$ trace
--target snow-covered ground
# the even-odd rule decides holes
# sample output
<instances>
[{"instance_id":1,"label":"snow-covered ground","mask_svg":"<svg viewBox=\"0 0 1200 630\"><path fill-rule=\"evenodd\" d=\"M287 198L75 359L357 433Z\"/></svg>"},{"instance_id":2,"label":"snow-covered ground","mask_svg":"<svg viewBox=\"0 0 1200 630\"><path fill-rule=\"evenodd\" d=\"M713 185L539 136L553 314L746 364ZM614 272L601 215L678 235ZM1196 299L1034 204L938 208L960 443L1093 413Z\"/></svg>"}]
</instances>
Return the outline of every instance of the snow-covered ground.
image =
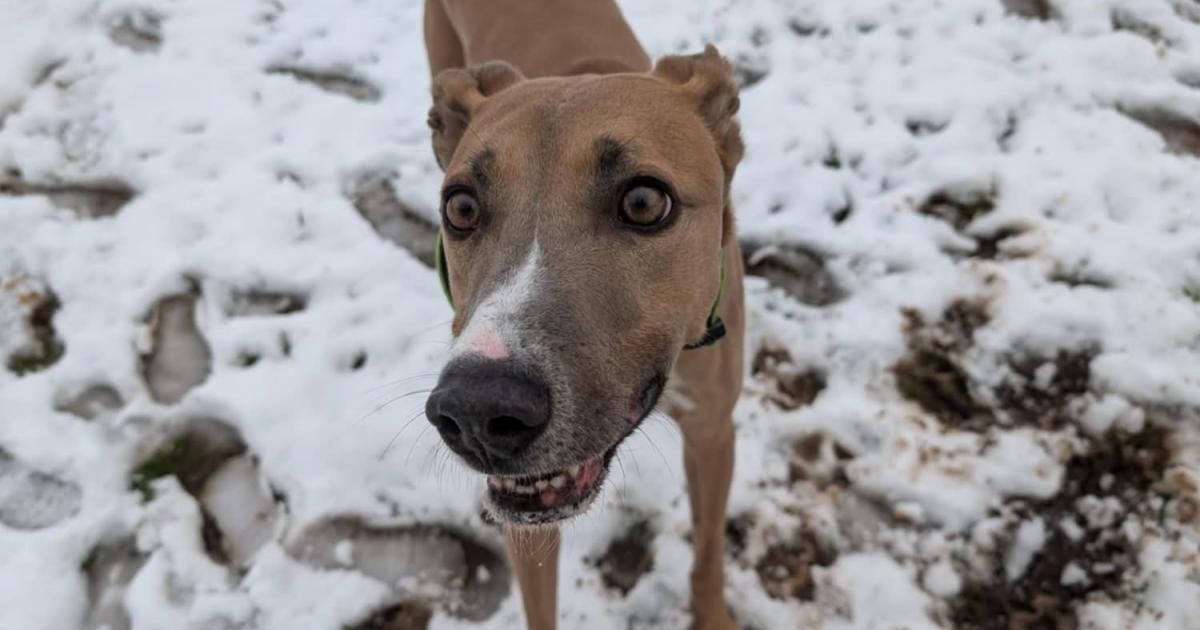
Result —
<instances>
[{"instance_id":1,"label":"snow-covered ground","mask_svg":"<svg viewBox=\"0 0 1200 630\"><path fill-rule=\"evenodd\" d=\"M1194 0L626 0L627 15L652 56L716 45L739 66L747 155L734 182L741 234L750 254L748 381L738 412L738 465L729 514L729 602L745 628L1200 628L1200 4ZM0 627L4 630L235 628L516 628L520 601L502 560L499 531L480 517L480 480L450 459L420 414L447 344L450 311L426 260L439 175L427 143L428 82L416 0L0 0L0 364ZM622 449L613 482L596 510L566 527L560 574L562 628L686 628L689 522L676 432L660 417Z\"/></svg>"}]
</instances>

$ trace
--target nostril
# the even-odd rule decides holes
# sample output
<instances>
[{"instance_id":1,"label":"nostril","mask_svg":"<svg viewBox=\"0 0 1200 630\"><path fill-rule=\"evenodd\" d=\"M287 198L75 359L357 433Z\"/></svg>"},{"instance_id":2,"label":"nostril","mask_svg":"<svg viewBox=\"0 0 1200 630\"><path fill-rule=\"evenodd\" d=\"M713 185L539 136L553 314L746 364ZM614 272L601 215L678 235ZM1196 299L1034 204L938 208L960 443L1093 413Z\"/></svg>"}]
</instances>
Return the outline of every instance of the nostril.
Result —
<instances>
[{"instance_id":1,"label":"nostril","mask_svg":"<svg viewBox=\"0 0 1200 630\"><path fill-rule=\"evenodd\" d=\"M456 435L462 432L457 422L449 416L443 415L437 418L436 425L440 432Z\"/></svg>"},{"instance_id":2,"label":"nostril","mask_svg":"<svg viewBox=\"0 0 1200 630\"><path fill-rule=\"evenodd\" d=\"M487 434L497 437L513 437L529 431L530 427L520 420L514 417L508 416L500 416L489 420L486 427Z\"/></svg>"}]
</instances>

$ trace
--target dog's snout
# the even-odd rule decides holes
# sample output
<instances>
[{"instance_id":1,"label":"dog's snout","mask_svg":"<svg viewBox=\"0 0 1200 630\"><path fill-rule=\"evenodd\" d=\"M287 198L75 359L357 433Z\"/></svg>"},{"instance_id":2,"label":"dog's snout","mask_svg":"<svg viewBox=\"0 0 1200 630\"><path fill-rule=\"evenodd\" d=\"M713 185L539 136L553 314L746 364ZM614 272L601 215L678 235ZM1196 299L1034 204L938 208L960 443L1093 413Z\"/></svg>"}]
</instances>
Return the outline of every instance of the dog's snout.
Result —
<instances>
[{"instance_id":1,"label":"dog's snout","mask_svg":"<svg viewBox=\"0 0 1200 630\"><path fill-rule=\"evenodd\" d=\"M509 361L472 361L461 365L452 365L447 368L426 404L426 414L448 446L471 464L489 471L518 455L546 430L551 414L549 388L542 379L520 371Z\"/></svg>"}]
</instances>

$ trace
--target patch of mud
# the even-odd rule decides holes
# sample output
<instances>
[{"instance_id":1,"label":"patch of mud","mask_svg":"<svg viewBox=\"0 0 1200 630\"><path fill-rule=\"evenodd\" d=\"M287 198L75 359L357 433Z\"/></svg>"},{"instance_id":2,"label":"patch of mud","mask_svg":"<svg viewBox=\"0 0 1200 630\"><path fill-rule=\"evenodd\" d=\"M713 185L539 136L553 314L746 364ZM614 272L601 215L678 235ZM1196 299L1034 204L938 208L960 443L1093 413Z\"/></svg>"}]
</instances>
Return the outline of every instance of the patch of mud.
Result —
<instances>
[{"instance_id":1,"label":"patch of mud","mask_svg":"<svg viewBox=\"0 0 1200 630\"><path fill-rule=\"evenodd\" d=\"M1121 113L1158 133L1164 141L1170 153L1200 157L1200 123L1193 117L1162 107L1123 107L1118 109Z\"/></svg>"},{"instance_id":2,"label":"patch of mud","mask_svg":"<svg viewBox=\"0 0 1200 630\"><path fill-rule=\"evenodd\" d=\"M826 567L832 565L836 558L836 553L831 547L821 542L813 532L806 530L800 530L789 541L768 545L765 554L756 562L755 570L766 593L773 599L786 599L802 601L813 601L815 582L812 572L814 566Z\"/></svg>"},{"instance_id":3,"label":"patch of mud","mask_svg":"<svg viewBox=\"0 0 1200 630\"><path fill-rule=\"evenodd\" d=\"M407 250L415 257L431 269L435 266L434 254L438 227L419 212L399 199L392 184L395 174L383 172L365 172L356 177L348 186L346 192L355 207L381 237Z\"/></svg>"},{"instance_id":4,"label":"patch of mud","mask_svg":"<svg viewBox=\"0 0 1200 630\"><path fill-rule=\"evenodd\" d=\"M345 630L427 630L433 615L433 610L427 603L418 599L404 601L390 606L373 614L365 620L345 628Z\"/></svg>"},{"instance_id":5,"label":"patch of mud","mask_svg":"<svg viewBox=\"0 0 1200 630\"><path fill-rule=\"evenodd\" d=\"M1045 21L1048 20L1055 20L1060 18L1058 11L1050 0L1000 0L1006 11L1010 14L1025 18Z\"/></svg>"},{"instance_id":6,"label":"patch of mud","mask_svg":"<svg viewBox=\"0 0 1200 630\"><path fill-rule=\"evenodd\" d=\"M135 197L137 191L123 182L115 180L104 180L92 182L49 184L37 184L24 182L18 179L0 178L0 195L19 196L45 196L54 206L72 211L81 218L94 219L112 216L116 214Z\"/></svg>"},{"instance_id":7,"label":"patch of mud","mask_svg":"<svg viewBox=\"0 0 1200 630\"><path fill-rule=\"evenodd\" d=\"M124 406L124 402L118 391L108 384L95 384L74 395L64 397L56 401L54 406L57 411L69 413L85 420L92 420L112 413Z\"/></svg>"},{"instance_id":8,"label":"patch of mud","mask_svg":"<svg viewBox=\"0 0 1200 630\"><path fill-rule=\"evenodd\" d=\"M595 562L605 586L618 592L623 596L628 594L636 585L642 576L653 568L653 553L651 546L655 535L648 522L640 521L631 526L623 535L612 541L604 553Z\"/></svg>"},{"instance_id":9,"label":"patch of mud","mask_svg":"<svg viewBox=\"0 0 1200 630\"><path fill-rule=\"evenodd\" d=\"M52 526L77 514L81 504L82 492L77 485L29 467L14 458L6 450L0 449L0 523L11 528L21 530L36 530Z\"/></svg>"},{"instance_id":10,"label":"patch of mud","mask_svg":"<svg viewBox=\"0 0 1200 630\"><path fill-rule=\"evenodd\" d=\"M1152 425L1136 435L1113 432L1069 461L1060 494L1049 500L1028 504L1016 503L1016 512L1041 517L1047 525L1045 541L1016 580L1006 574L1004 558L1009 552L1006 544L996 547L992 575L971 580L950 603L950 615L956 628L967 630L1005 630L1029 628L1073 629L1079 626L1074 609L1084 601L1126 599L1137 586L1127 582L1137 571L1137 549L1125 530L1135 522L1157 522L1152 495L1169 459L1166 431Z\"/></svg>"},{"instance_id":11,"label":"patch of mud","mask_svg":"<svg viewBox=\"0 0 1200 630\"><path fill-rule=\"evenodd\" d=\"M1026 226L1013 225L999 228L989 234L981 235L975 235L976 248L972 256L986 260L992 260L1000 258L1003 253L1005 258L1014 258L1028 255L1032 252L1014 250L1005 245L1005 241L1024 234L1030 231Z\"/></svg>"},{"instance_id":12,"label":"patch of mud","mask_svg":"<svg viewBox=\"0 0 1200 630\"><path fill-rule=\"evenodd\" d=\"M83 630L128 630L132 624L123 600L128 586L147 558L137 550L135 541L131 538L97 546L89 555L82 567L87 583L88 609L82 626Z\"/></svg>"},{"instance_id":13,"label":"patch of mud","mask_svg":"<svg viewBox=\"0 0 1200 630\"><path fill-rule=\"evenodd\" d=\"M148 53L155 52L160 48L162 41L162 20L161 16L144 8L134 8L111 17L108 21L108 34L113 43L138 53Z\"/></svg>"},{"instance_id":14,"label":"patch of mud","mask_svg":"<svg viewBox=\"0 0 1200 630\"><path fill-rule=\"evenodd\" d=\"M794 365L791 355L786 349L769 347L765 345L758 350L752 361L751 375L769 385L766 400L783 410L792 411L812 404L826 385L826 377L823 371L813 368L801 369Z\"/></svg>"},{"instance_id":15,"label":"patch of mud","mask_svg":"<svg viewBox=\"0 0 1200 630\"><path fill-rule=\"evenodd\" d=\"M765 278L771 286L781 289L800 302L812 306L826 306L841 301L847 295L826 266L824 258L808 248L795 244L762 244L743 241L742 246L745 257L746 274Z\"/></svg>"},{"instance_id":16,"label":"patch of mud","mask_svg":"<svg viewBox=\"0 0 1200 630\"><path fill-rule=\"evenodd\" d=\"M311 525L287 544L288 552L299 561L319 569L355 570L389 585L398 599L416 598L438 604L452 616L479 622L492 616L509 593L511 578L506 562L500 554L462 534L439 526L421 525L394 527L371 525L354 516L333 518Z\"/></svg>"},{"instance_id":17,"label":"patch of mud","mask_svg":"<svg viewBox=\"0 0 1200 630\"><path fill-rule=\"evenodd\" d=\"M980 190L971 188L945 189L932 193L918 208L919 213L945 221L961 232L975 219L995 209L995 192L990 190Z\"/></svg>"},{"instance_id":18,"label":"patch of mud","mask_svg":"<svg viewBox=\"0 0 1200 630\"><path fill-rule=\"evenodd\" d=\"M0 322L0 352L7 353L6 366L11 373L21 376L46 369L56 363L64 355L65 348L54 327L53 320L61 305L56 295L47 287L24 276L18 275L0 279L0 314L6 315Z\"/></svg>"},{"instance_id":19,"label":"patch of mud","mask_svg":"<svg viewBox=\"0 0 1200 630\"><path fill-rule=\"evenodd\" d=\"M987 323L988 317L985 303L961 299L950 304L937 324L927 326L918 312L905 312L910 351L893 366L897 387L902 396L916 403L924 410L948 425L967 428L985 428L990 422L986 409L977 401L971 389L970 379L960 364L960 354L970 346L975 330Z\"/></svg>"},{"instance_id":20,"label":"patch of mud","mask_svg":"<svg viewBox=\"0 0 1200 630\"><path fill-rule=\"evenodd\" d=\"M154 401L166 405L173 405L179 402L195 387L206 381L211 371L212 356L208 344L197 327L195 313L198 296L194 292L170 296L162 299L153 307L149 320L151 342L149 352L141 357L141 370L144 381Z\"/></svg>"},{"instance_id":21,"label":"patch of mud","mask_svg":"<svg viewBox=\"0 0 1200 630\"><path fill-rule=\"evenodd\" d=\"M313 86L323 91L348 97L356 101L372 103L378 102L381 98L382 94L379 88L373 84L347 70L341 69L318 69L287 65L277 65L267 69L268 74L287 75L296 80Z\"/></svg>"},{"instance_id":22,"label":"patch of mud","mask_svg":"<svg viewBox=\"0 0 1200 630\"><path fill-rule=\"evenodd\" d=\"M14 374L21 376L48 368L60 359L65 349L54 328L53 319L61 304L51 288L24 275L18 274L0 279L0 356L4 356L7 369Z\"/></svg>"},{"instance_id":23,"label":"patch of mud","mask_svg":"<svg viewBox=\"0 0 1200 630\"><path fill-rule=\"evenodd\" d=\"M808 481L821 485L837 484L843 487L849 486L849 480L845 472L845 464L855 456L852 452L833 438L822 433L812 433L798 440L793 444L791 456L789 460L789 482Z\"/></svg>"},{"instance_id":24,"label":"patch of mud","mask_svg":"<svg viewBox=\"0 0 1200 630\"><path fill-rule=\"evenodd\" d=\"M997 415L1004 423L1052 429L1061 428L1072 420L1069 410L1073 401L1087 392L1090 384L1090 364L1100 351L1098 347L1092 346L1077 350L1059 350L1053 358L1031 355L1010 359L1009 364L1013 376L995 389Z\"/></svg>"}]
</instances>

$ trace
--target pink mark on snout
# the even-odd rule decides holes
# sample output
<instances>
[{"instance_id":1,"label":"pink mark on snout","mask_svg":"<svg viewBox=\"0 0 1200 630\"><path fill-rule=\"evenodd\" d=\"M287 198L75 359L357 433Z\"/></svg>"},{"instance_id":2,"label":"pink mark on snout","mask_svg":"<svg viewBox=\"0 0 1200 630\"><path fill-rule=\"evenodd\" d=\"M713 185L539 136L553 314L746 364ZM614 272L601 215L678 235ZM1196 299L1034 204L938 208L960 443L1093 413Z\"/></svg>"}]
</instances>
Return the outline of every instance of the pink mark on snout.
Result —
<instances>
[{"instance_id":1,"label":"pink mark on snout","mask_svg":"<svg viewBox=\"0 0 1200 630\"><path fill-rule=\"evenodd\" d=\"M509 358L509 353L503 341L490 321L484 321L469 341L469 349L493 360L503 360Z\"/></svg>"}]
</instances>

